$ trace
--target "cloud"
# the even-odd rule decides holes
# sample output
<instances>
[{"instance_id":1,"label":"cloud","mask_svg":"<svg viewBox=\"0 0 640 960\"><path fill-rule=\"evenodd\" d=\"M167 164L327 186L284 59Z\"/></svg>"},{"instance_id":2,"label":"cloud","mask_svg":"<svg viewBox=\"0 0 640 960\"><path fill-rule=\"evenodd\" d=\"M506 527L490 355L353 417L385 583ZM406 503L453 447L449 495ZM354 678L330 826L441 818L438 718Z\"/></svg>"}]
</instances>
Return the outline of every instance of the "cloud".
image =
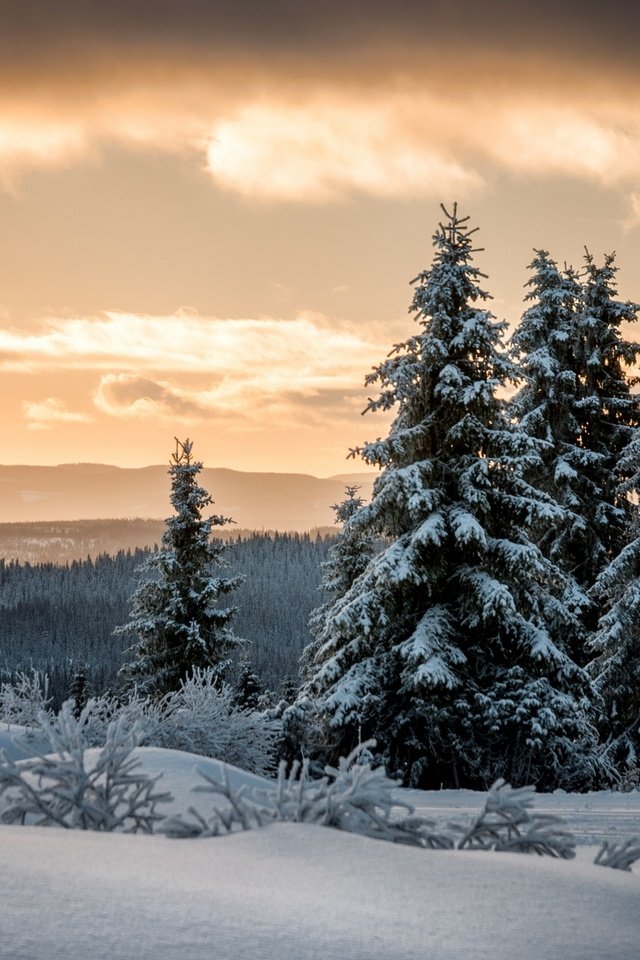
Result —
<instances>
[{"instance_id":1,"label":"cloud","mask_svg":"<svg viewBox=\"0 0 640 960\"><path fill-rule=\"evenodd\" d=\"M94 400L96 407L108 415L142 418L171 418L181 421L193 419L208 411L205 403L197 401L198 393L186 390L171 382L141 377L135 374L107 374L101 378Z\"/></svg>"},{"instance_id":2,"label":"cloud","mask_svg":"<svg viewBox=\"0 0 640 960\"><path fill-rule=\"evenodd\" d=\"M267 423L273 428L283 429L293 425L326 426L328 415L333 423L350 418L364 407L362 392L350 387L334 387L327 383L320 387L299 386L299 390L289 390L283 386L265 385L257 378L239 378L231 382L226 381L210 388L194 387L171 380L144 378L134 374L107 374L102 376L94 398L96 409L112 417L118 417L188 423L200 420L214 420L219 425L225 421L232 423L236 431L252 430Z\"/></svg>"},{"instance_id":3,"label":"cloud","mask_svg":"<svg viewBox=\"0 0 640 960\"><path fill-rule=\"evenodd\" d=\"M271 421L291 422L304 408L306 418L316 417L325 409L351 415L355 404L361 409L365 400L361 386L366 371L385 356L390 344L389 325L362 333L351 326L309 313L294 319L220 319L185 313L160 317L110 313L101 317L48 320L38 332L0 330L0 368L31 374L63 375L72 372L94 371L100 374L94 401L97 411L112 416L181 420L215 417L233 417L239 424ZM32 427L48 425L56 421L84 422L86 416L66 411L61 401L50 399L41 403L25 403L25 413Z\"/></svg>"},{"instance_id":4,"label":"cloud","mask_svg":"<svg viewBox=\"0 0 640 960\"><path fill-rule=\"evenodd\" d=\"M599 181L605 185L638 181L640 146L640 110L629 105L577 98L565 104L520 90L484 95L435 94L416 85L391 94L373 91L359 96L335 93L321 101L312 96L305 105L273 102L241 108L234 117L217 124L208 146L207 170L221 188L259 199L328 201L356 192L383 197L463 197L482 188L495 171L523 177L565 176Z\"/></svg>"},{"instance_id":5,"label":"cloud","mask_svg":"<svg viewBox=\"0 0 640 960\"><path fill-rule=\"evenodd\" d=\"M331 380L349 378L354 369L379 356L380 345L349 324L336 322L315 314L303 314L293 321L274 318L250 319L223 319L188 313L160 316L108 312L96 318L58 318L45 321L37 331L0 330L0 368L33 373L56 370L112 370L118 368L130 370L179 371L231 379L235 376L258 376L265 384L296 383L321 385L325 378Z\"/></svg>"},{"instance_id":6,"label":"cloud","mask_svg":"<svg viewBox=\"0 0 640 960\"><path fill-rule=\"evenodd\" d=\"M159 5L151 0L78 3L62 0L54 5L39 2L37 17L24 14L23 4L8 4L0 37L0 174L11 183L25 168L58 166L95 158L108 146L183 153L208 172L216 187L251 199L326 202L360 193L383 198L464 197L505 172L524 177L567 176L597 180L606 185L630 182L637 188L640 135L635 38L640 27L640 6L622 1L604 17L595 2L479 3L474 0L453 4L408 0L392 6L380 0L312 5L283 0L237 4L204 0Z\"/></svg>"},{"instance_id":7,"label":"cloud","mask_svg":"<svg viewBox=\"0 0 640 960\"><path fill-rule=\"evenodd\" d=\"M58 398L51 397L41 401L23 401L23 409L28 428L32 430L42 430L51 428L56 425L63 423L86 423L91 422L93 418L89 414L67 410L65 402Z\"/></svg>"},{"instance_id":8,"label":"cloud","mask_svg":"<svg viewBox=\"0 0 640 960\"><path fill-rule=\"evenodd\" d=\"M251 106L243 108L233 119L221 121L214 130L207 151L207 170L222 188L261 198L317 200L334 199L352 191L387 197L462 195L482 182L476 171L466 169L451 156L434 148L431 135L422 139L415 136L414 116L408 128L398 122L392 103L383 101L341 102L337 100L324 105L312 102L302 106Z\"/></svg>"}]
</instances>

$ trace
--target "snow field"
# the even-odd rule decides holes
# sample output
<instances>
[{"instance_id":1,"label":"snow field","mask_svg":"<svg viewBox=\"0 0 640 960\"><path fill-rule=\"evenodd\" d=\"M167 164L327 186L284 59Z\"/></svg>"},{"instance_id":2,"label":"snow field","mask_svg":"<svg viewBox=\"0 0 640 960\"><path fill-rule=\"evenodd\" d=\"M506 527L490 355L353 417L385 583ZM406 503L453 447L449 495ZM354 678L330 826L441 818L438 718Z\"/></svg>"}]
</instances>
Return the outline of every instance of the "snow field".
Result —
<instances>
[{"instance_id":1,"label":"snow field","mask_svg":"<svg viewBox=\"0 0 640 960\"><path fill-rule=\"evenodd\" d=\"M430 851L395 845L312 825L279 823L254 831L210 839L175 840L160 836L108 834L19 826L0 826L0 869L3 880L0 916L0 957L4 960L207 960L512 960L638 960L640 887L638 875L592 865L593 849L582 848L572 862L526 855L457 851ZM164 773L159 785L175 796L164 812L171 814L192 804L205 813L214 798L190 791L199 780L195 769L199 764L214 774L222 770L217 761L159 748L138 748L138 753L148 774ZM609 814L618 837L620 824L640 831L640 794L563 794L541 795L539 808L566 816L572 830L585 812L605 829ZM402 791L398 793L416 805L419 811L442 821L467 819L481 807L483 795L470 791ZM267 783L261 778L230 767L231 783L259 789Z\"/></svg>"}]
</instances>

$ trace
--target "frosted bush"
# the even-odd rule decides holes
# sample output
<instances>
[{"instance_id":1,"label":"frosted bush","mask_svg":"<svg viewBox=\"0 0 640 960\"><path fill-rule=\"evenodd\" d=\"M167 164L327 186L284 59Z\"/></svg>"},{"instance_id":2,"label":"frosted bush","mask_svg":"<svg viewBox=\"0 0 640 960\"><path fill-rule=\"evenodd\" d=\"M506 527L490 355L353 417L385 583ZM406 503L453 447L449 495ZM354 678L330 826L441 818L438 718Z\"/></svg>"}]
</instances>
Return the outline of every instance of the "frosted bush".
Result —
<instances>
[{"instance_id":1,"label":"frosted bush","mask_svg":"<svg viewBox=\"0 0 640 960\"><path fill-rule=\"evenodd\" d=\"M84 734L86 722L85 708L77 719L74 715L74 701L65 702L57 717L53 719L43 710L38 717L41 730L47 739L50 750L17 764L10 759L5 751L0 751L0 819L3 823L18 824L32 823L39 826L55 826L71 829L152 833L155 823L164 818L156 810L157 805L172 800L171 794L156 791L158 777L152 778L140 770L141 761L131 755L139 742L140 732L137 726L130 727L123 713L108 723L104 746L89 759L86 754L87 743Z\"/></svg>"},{"instance_id":2,"label":"frosted bush","mask_svg":"<svg viewBox=\"0 0 640 960\"><path fill-rule=\"evenodd\" d=\"M256 792L255 799L247 798L245 789L233 790L226 776L222 783L201 768L197 770L206 783L193 789L223 798L227 803L221 808L216 806L207 818L192 807L188 812L192 818L175 817L165 823L162 830L176 837L214 836L237 827L248 829L271 822L300 822L317 824L389 841L431 848L449 848L453 846L452 838L435 832L433 822L413 815L413 806L392 797L400 782L389 779L382 768L358 763L360 757L374 742L370 741L356 748L347 758L341 758L337 768L325 767L325 776L313 780L308 774L308 760L301 764L295 762L287 776L284 762L280 764L277 783L274 788ZM408 811L408 815L395 815L398 810Z\"/></svg>"},{"instance_id":3,"label":"frosted bush","mask_svg":"<svg viewBox=\"0 0 640 960\"><path fill-rule=\"evenodd\" d=\"M128 702L123 703L111 697L96 697L89 700L80 714L84 739L88 746L100 746L104 744L110 724L120 717L125 726L136 727L139 739L139 745L161 745L162 736L163 713L161 703L133 696Z\"/></svg>"},{"instance_id":4,"label":"frosted bush","mask_svg":"<svg viewBox=\"0 0 640 960\"><path fill-rule=\"evenodd\" d=\"M235 701L233 690L226 684L220 685L214 670L208 668L195 670L176 692L167 695L160 703L161 713L157 745L186 751L215 758L258 774L268 773L273 767L279 723L257 711L240 707Z\"/></svg>"},{"instance_id":5,"label":"frosted bush","mask_svg":"<svg viewBox=\"0 0 640 960\"><path fill-rule=\"evenodd\" d=\"M52 699L48 696L49 678L33 668L30 673L18 672L14 683L3 683L0 687L0 715L5 723L19 725L29 728L37 727L39 723L39 715L43 712L50 716L49 705Z\"/></svg>"},{"instance_id":6,"label":"frosted bush","mask_svg":"<svg viewBox=\"0 0 640 960\"><path fill-rule=\"evenodd\" d=\"M85 740L89 745L98 746L104 742L108 725L117 717L122 717L124 723L137 726L141 745L181 750L215 758L259 775L272 771L280 726L278 721L258 711L237 706L232 688L220 683L215 669L195 669L191 676L175 691L158 700L134 696L124 704L107 697L92 698L81 713Z\"/></svg>"}]
</instances>

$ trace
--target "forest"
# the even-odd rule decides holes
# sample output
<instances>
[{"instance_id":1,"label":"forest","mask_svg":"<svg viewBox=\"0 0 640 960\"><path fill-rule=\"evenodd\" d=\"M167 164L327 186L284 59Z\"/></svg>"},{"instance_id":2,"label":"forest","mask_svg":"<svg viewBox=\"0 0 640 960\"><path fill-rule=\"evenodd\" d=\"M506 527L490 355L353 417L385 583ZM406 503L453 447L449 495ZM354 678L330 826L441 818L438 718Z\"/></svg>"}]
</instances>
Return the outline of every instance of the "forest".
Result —
<instances>
[{"instance_id":1,"label":"forest","mask_svg":"<svg viewBox=\"0 0 640 960\"><path fill-rule=\"evenodd\" d=\"M75 671L82 665L94 693L101 693L113 686L129 643L124 637L114 636L114 629L127 621L132 595L153 549L138 548L67 563L0 561L0 675L6 682L19 671L35 669L48 675L54 704L59 706L68 694ZM309 615L320 599L321 564L326 560L333 539L299 534L252 534L244 532L229 539L228 573L245 577L236 592L233 603L239 607L235 621L238 635L247 641L243 656L251 662L265 688L278 692L285 679L297 680L300 654L310 638L308 626ZM127 522L127 536L150 527L154 532L163 525L153 521L142 525ZM67 524L67 539L76 544L79 524ZM114 523L104 524L113 531Z\"/></svg>"}]
</instances>

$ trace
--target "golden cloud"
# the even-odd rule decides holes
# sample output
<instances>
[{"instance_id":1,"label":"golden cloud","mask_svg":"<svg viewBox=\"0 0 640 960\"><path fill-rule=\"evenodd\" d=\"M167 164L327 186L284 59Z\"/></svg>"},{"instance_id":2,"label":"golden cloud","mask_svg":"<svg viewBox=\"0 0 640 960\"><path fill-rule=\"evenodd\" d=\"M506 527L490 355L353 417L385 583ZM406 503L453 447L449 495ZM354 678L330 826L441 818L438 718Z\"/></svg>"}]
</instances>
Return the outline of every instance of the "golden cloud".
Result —
<instances>
[{"instance_id":1,"label":"golden cloud","mask_svg":"<svg viewBox=\"0 0 640 960\"><path fill-rule=\"evenodd\" d=\"M399 122L394 102L360 102L312 102L307 105L285 106L274 104L245 106L233 118L223 120L216 125L207 147L207 170L221 187L248 196L276 199L330 200L353 191L384 197L463 195L482 183L476 171L466 169L450 155L436 147L437 137L416 138L413 116L408 127Z\"/></svg>"},{"instance_id":2,"label":"golden cloud","mask_svg":"<svg viewBox=\"0 0 640 960\"><path fill-rule=\"evenodd\" d=\"M499 71L487 71L475 81L472 68L460 71L446 87L434 63L432 72L409 69L399 81L397 72L373 77L370 70L352 78L303 76L299 83L286 69L265 77L255 68L242 78L219 71L155 68L134 78L94 79L86 91L63 89L46 94L28 88L10 98L0 95L0 174L14 178L24 167L69 164L98 155L105 145L186 154L222 189L248 198L325 202L358 193L385 198L465 196L482 189L497 174L509 173L525 177L567 176L637 189L640 176L640 107L634 90L623 77L605 84L582 67L568 66L560 88L558 74L541 60L538 65L511 63L507 83Z\"/></svg>"},{"instance_id":3,"label":"golden cloud","mask_svg":"<svg viewBox=\"0 0 640 960\"><path fill-rule=\"evenodd\" d=\"M38 332L0 330L0 366L7 370L33 374L92 370L102 373L93 400L98 411L113 416L187 420L200 417L231 416L253 422L268 415L289 420L296 410L311 419L330 406L336 416L353 414L355 404L361 409L364 397L360 388L365 372L387 353L389 330L377 328L378 337L310 313L294 320L264 319L219 319L187 313L159 317L107 312L103 317L48 320ZM82 422L87 415L69 412L60 401L51 398L43 402L28 402L23 406L30 425L40 428L56 421Z\"/></svg>"},{"instance_id":4,"label":"golden cloud","mask_svg":"<svg viewBox=\"0 0 640 960\"><path fill-rule=\"evenodd\" d=\"M333 381L351 376L354 368L379 357L380 345L353 326L310 313L288 320L267 317L259 319L222 319L185 312L164 316L137 315L121 312L108 312L96 318L53 318L42 323L39 331L0 329L0 368L23 372L82 369L168 370L228 376L259 372L262 379L291 386L298 376L306 383L321 384L326 376Z\"/></svg>"},{"instance_id":5,"label":"golden cloud","mask_svg":"<svg viewBox=\"0 0 640 960\"><path fill-rule=\"evenodd\" d=\"M28 428L32 430L44 430L62 423L88 423L93 419L88 413L68 410L66 404L59 398L50 397L42 401L23 401L23 408Z\"/></svg>"}]
</instances>

